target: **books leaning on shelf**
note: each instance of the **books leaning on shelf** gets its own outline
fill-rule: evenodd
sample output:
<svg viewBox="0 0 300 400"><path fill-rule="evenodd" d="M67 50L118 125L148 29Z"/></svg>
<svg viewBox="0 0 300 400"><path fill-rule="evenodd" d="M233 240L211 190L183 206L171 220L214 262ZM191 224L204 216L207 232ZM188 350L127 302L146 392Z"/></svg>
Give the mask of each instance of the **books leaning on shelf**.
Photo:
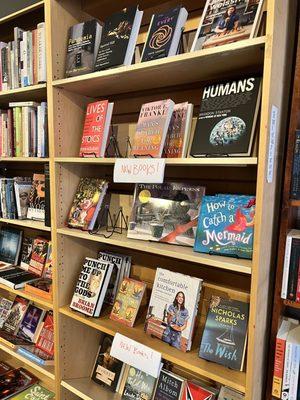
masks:
<svg viewBox="0 0 300 400"><path fill-rule="evenodd" d="M195 322L197 315L202 285L202 280L197 278L170 271L165 269L157 268L145 323L145 332L150 335L158 338L172 346L182 351L189 351L191 348Z"/></svg>
<svg viewBox="0 0 300 400"><path fill-rule="evenodd" d="M263 0L255 0L250 2L247 0L233 0L229 3L221 0L207 0L192 47L192 51L223 45L245 39L251 38L257 35L259 24L261 17Z"/></svg>
<svg viewBox="0 0 300 400"><path fill-rule="evenodd" d="M35 384L38 383L38 378L30 372L25 369L26 368L12 368L4 373L5 374L0 375L0 397L2 400L11 399L24 399L22 392L30 388Z"/></svg>
<svg viewBox="0 0 300 400"><path fill-rule="evenodd" d="M45 31L45 24L43 21L37 25L37 28L31 31L26 31L17 27L14 28L14 40L8 43L0 42L0 57L1 59L0 64L1 68L0 75L0 91L5 91L38 84L39 83L46 83L46 54Z"/></svg>
<svg viewBox="0 0 300 400"><path fill-rule="evenodd" d="M300 230L291 230L287 235L286 242L284 263L281 294L281 298L300 303L300 243Z"/></svg>
<svg viewBox="0 0 300 400"><path fill-rule="evenodd" d="M249 310L249 304L247 303L231 299L227 299L216 296L212 296L208 311L199 351L199 357L225 366L233 369L242 371L243 369L246 347Z"/></svg>

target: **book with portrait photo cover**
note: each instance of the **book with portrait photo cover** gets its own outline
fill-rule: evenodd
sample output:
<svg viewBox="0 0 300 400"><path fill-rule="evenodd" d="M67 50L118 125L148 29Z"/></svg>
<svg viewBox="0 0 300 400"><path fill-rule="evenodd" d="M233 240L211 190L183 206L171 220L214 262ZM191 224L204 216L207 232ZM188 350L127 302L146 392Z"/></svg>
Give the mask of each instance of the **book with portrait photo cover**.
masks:
<svg viewBox="0 0 300 400"><path fill-rule="evenodd" d="M113 264L107 261L90 258L86 257L83 264L75 289L71 303L69 307L88 316L97 317L100 315L101 310L114 266Z"/></svg>
<svg viewBox="0 0 300 400"><path fill-rule="evenodd" d="M218 46L238 41L255 37L257 33L262 14L262 8L263 0L231 0L230 2L222 0L207 0L201 18L191 50L192 51Z"/></svg>
<svg viewBox="0 0 300 400"><path fill-rule="evenodd" d="M145 323L145 332L160 339L166 343L184 352L191 350L192 339L201 291L202 285L202 279L174 272L161 268L157 268Z"/></svg>

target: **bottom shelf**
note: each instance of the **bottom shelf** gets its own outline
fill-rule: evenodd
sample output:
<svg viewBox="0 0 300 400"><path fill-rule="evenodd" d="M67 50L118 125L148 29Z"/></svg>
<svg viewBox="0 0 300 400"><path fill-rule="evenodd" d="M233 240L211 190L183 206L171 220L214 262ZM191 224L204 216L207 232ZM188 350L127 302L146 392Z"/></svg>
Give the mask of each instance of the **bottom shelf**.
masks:
<svg viewBox="0 0 300 400"><path fill-rule="evenodd" d="M121 397L121 395L117 393L113 393L109 390L99 385L92 381L90 377L81 378L71 379L61 381L61 385L82 399L87 400L119 400Z"/></svg>

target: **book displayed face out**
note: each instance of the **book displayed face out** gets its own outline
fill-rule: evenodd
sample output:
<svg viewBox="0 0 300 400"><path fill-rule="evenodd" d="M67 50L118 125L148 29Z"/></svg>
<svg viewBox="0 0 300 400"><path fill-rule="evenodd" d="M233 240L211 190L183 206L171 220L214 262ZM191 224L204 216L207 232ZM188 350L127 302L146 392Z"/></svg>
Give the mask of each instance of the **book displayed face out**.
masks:
<svg viewBox="0 0 300 400"><path fill-rule="evenodd" d="M16 265L20 250L22 238L22 231L16 229L8 228L2 228L0 231L0 268L2 263L7 264Z"/></svg>

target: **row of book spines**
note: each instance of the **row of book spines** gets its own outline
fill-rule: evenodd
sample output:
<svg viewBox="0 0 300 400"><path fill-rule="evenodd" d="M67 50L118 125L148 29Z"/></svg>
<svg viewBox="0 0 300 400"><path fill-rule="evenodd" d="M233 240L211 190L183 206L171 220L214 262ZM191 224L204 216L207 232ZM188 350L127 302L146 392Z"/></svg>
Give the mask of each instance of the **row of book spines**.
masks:
<svg viewBox="0 0 300 400"><path fill-rule="evenodd" d="M286 243L284 263L283 273L281 294L281 298L297 302L300 302L300 231L294 230L287 236Z"/></svg>
<svg viewBox="0 0 300 400"><path fill-rule="evenodd" d="M47 121L47 104L43 102L36 107L25 106L23 107L14 107L5 111L1 111L0 118L0 157L47 157L48 152Z"/></svg>
<svg viewBox="0 0 300 400"><path fill-rule="evenodd" d="M45 32L45 23L43 22L38 24L36 29L32 31L24 31L18 28L14 28L14 41L6 43L2 42L0 45L1 50L0 65L1 69L0 90L4 91L32 85L39 83L46 82L46 55Z"/></svg>

